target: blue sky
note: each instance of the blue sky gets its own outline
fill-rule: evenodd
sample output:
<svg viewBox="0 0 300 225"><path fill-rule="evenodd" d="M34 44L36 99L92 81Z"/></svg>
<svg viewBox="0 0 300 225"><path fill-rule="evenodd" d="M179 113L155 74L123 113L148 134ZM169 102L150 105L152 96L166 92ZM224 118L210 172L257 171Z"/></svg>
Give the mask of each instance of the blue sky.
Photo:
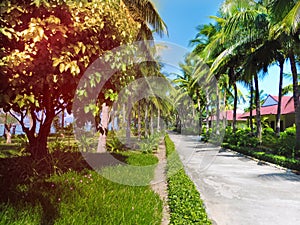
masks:
<svg viewBox="0 0 300 225"><path fill-rule="evenodd" d="M154 0L154 1L161 16L166 23L168 27L169 33L169 37L157 38L157 39L173 43L189 49L192 49L189 46L189 41L194 38L197 32L196 27L199 25L208 23L213 21L208 17L211 16L216 15L219 7L222 4L223 0L178 0ZM279 71L278 66L272 66L269 71L267 76L262 80L260 82L260 89L264 90L265 93L274 95L278 95ZM290 73L290 65L286 63L284 71L286 73ZM285 80L284 85L290 84L292 82L289 80ZM239 85L241 89L244 93L248 91Z"/></svg>

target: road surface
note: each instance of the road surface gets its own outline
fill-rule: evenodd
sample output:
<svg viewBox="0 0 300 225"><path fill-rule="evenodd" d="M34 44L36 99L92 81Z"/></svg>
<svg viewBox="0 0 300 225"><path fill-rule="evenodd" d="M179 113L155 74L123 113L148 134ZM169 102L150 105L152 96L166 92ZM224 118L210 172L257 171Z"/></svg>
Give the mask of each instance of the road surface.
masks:
<svg viewBox="0 0 300 225"><path fill-rule="evenodd" d="M198 137L170 134L170 137L175 144L178 153L184 165L186 172L194 182L204 202L209 217L216 225L293 225L300 224L300 176L293 173L287 170L279 169L261 162L249 159L240 154L207 144L200 142Z"/></svg>

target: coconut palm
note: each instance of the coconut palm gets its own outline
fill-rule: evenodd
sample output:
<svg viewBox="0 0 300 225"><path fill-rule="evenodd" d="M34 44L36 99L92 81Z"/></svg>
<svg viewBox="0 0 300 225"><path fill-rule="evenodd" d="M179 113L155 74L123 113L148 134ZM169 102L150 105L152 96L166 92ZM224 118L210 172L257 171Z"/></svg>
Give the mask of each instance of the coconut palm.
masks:
<svg viewBox="0 0 300 225"><path fill-rule="evenodd" d="M177 78L173 81L177 84L178 88L178 92L180 93L177 97L177 101L181 101L183 99L187 96L193 101L195 107L193 107L192 110L193 118L195 118L195 108L198 110L199 120L199 132L201 135L202 131L202 118L204 102L205 102L204 97L203 91L197 81L198 78L195 76L194 71L196 66L197 60L197 58L193 55L195 54L190 54L185 58L185 62L180 64L182 74L176 74Z"/></svg>
<svg viewBox="0 0 300 225"><path fill-rule="evenodd" d="M269 7L272 17L272 26L270 30L270 38L280 41L285 47L285 53L290 61L291 69L293 77L293 95L295 112L296 134L296 144L295 148L300 151L300 106L299 97L298 80L296 62L296 54L295 49L299 49L300 39L299 41L300 25L300 1L292 0L269 0Z"/></svg>

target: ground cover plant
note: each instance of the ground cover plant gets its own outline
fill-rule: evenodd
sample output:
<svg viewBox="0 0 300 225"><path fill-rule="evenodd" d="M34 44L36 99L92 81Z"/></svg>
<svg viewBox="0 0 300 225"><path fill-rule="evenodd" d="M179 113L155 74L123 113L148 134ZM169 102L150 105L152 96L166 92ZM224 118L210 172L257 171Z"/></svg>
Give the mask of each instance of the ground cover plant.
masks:
<svg viewBox="0 0 300 225"><path fill-rule="evenodd" d="M211 224L211 222L208 218L203 203L197 190L195 186L188 176L186 175L181 162L177 153L176 152L174 144L171 140L167 134L165 138L166 149L168 157L167 176L168 174L168 193L170 212L170 224Z"/></svg>
<svg viewBox="0 0 300 225"><path fill-rule="evenodd" d="M33 161L30 157L25 155L0 159L0 224L117 224L160 224L162 216L162 202L157 194L152 191L149 185L145 186L130 186L113 182L100 175L87 163L79 152L69 151L65 152L57 150L39 161ZM152 179L155 166L151 166L157 164L157 158L151 154L146 154L136 151L127 151L112 155L120 161L131 165L140 166L150 165L147 176L148 182ZM105 167L105 169L117 167L121 168L120 164L108 167ZM99 153L97 157L102 157Z"/></svg>
<svg viewBox="0 0 300 225"><path fill-rule="evenodd" d="M252 157L269 162L291 169L300 171L300 161L299 156L295 155L295 151L294 147L295 141L295 134L296 132L295 127L288 128L283 132L280 133L280 137L276 137L273 129L269 128L265 128L263 131L262 142L260 143L257 138L252 135L249 129L238 130L235 134L232 133L232 129L230 127L226 129L226 132L222 146Z"/></svg>

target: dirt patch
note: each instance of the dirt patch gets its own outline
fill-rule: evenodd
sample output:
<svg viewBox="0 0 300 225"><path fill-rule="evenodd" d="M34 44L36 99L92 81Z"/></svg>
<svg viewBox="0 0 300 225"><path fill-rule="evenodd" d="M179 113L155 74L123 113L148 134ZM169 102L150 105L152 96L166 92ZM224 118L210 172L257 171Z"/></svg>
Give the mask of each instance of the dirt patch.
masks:
<svg viewBox="0 0 300 225"><path fill-rule="evenodd" d="M155 170L155 173L154 178L151 183L151 186L154 191L158 194L163 202L163 215L161 224L164 225L168 225L170 220L170 216L168 202L167 180L166 177L166 167L167 163L166 154L166 150L164 140L162 140L159 145L157 152L154 155L158 158L159 162Z"/></svg>

